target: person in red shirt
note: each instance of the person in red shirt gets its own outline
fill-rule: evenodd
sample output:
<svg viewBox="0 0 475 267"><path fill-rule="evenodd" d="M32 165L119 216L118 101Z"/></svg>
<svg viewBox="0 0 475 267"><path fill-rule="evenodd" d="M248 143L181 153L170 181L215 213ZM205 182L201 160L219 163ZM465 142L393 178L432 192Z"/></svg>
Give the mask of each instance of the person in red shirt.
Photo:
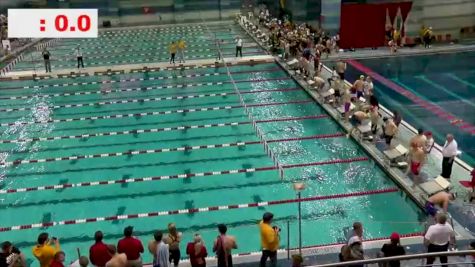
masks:
<svg viewBox="0 0 475 267"><path fill-rule="evenodd" d="M140 254L144 252L144 249L141 241L138 239L132 236L133 230L133 226L129 226L124 229L124 239L119 240L117 249L118 253L125 253L127 257L128 265L130 267L142 267L142 260Z"/></svg>
<svg viewBox="0 0 475 267"><path fill-rule="evenodd" d="M63 264L65 260L65 253L62 251L60 251L56 253L54 257L54 260L51 262L50 267L64 267L64 264Z"/></svg>
<svg viewBox="0 0 475 267"><path fill-rule="evenodd" d="M206 263L205 259L207 256L207 251L203 241L202 240L201 236L199 234L195 234L194 238L194 242L191 242L187 244L186 252L189 256L190 258L190 262L192 267L206 267Z"/></svg>
<svg viewBox="0 0 475 267"><path fill-rule="evenodd" d="M107 245L102 242L103 238L103 234L101 231L97 231L96 233L95 231L95 244L91 246L89 252L89 256L90 262L94 265L98 267L104 267L107 262L111 259L111 256L108 251Z"/></svg>

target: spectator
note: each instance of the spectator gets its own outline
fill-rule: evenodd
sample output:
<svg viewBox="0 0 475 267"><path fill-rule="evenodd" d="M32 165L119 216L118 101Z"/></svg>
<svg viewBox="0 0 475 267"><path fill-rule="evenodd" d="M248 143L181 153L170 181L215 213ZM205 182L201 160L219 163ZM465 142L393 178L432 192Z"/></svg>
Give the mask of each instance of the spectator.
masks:
<svg viewBox="0 0 475 267"><path fill-rule="evenodd" d="M168 231L169 231L166 243L169 245L169 252L170 256L169 258L170 264L172 261L175 267L179 265L180 257L181 259L181 254L179 245L182 237L181 233L177 232L176 225L173 223L169 223L168 226Z"/></svg>
<svg viewBox="0 0 475 267"><path fill-rule="evenodd" d="M262 255L260 261L260 267L266 267L266 262L269 257L270 260L270 266L275 267L277 263L277 250L279 246L279 235L280 229L276 226L271 225L274 215L269 212L264 213L262 221L259 224L261 240L262 251Z"/></svg>
<svg viewBox="0 0 475 267"><path fill-rule="evenodd" d="M118 253L125 253L127 257L127 267L142 267L142 260L140 254L144 252L144 249L141 241L138 239L132 236L133 232L133 226L129 226L124 229L124 239L119 240L117 248Z"/></svg>
<svg viewBox="0 0 475 267"><path fill-rule="evenodd" d="M62 251L59 251L55 254L54 259L50 265L50 267L64 267L65 255L66 254Z"/></svg>
<svg viewBox="0 0 475 267"><path fill-rule="evenodd" d="M51 68L50 57L51 54L50 53L47 49L46 47L45 47L42 53L43 59L44 59L45 69L46 72L51 72Z"/></svg>
<svg viewBox="0 0 475 267"><path fill-rule="evenodd" d="M84 256L80 256L78 260L74 261L69 267L88 267L89 263L89 261L88 257ZM106 254L108 254L107 251Z"/></svg>
<svg viewBox="0 0 475 267"><path fill-rule="evenodd" d="M292 256L292 267L302 267L303 261L303 257L299 254L295 254L293 255Z"/></svg>
<svg viewBox="0 0 475 267"><path fill-rule="evenodd" d="M397 110L393 111L393 120L397 127L399 127L400 124L402 120L401 114L397 111L395 111Z"/></svg>
<svg viewBox="0 0 475 267"><path fill-rule="evenodd" d="M117 253L117 250L115 246L113 245L107 245L108 249L109 256L112 258L106 263L105 267L128 267L127 255L124 253Z"/></svg>
<svg viewBox="0 0 475 267"><path fill-rule="evenodd" d="M169 47L170 57L170 62L168 63L172 64L171 63L175 64L175 56L178 48L176 43L174 42L176 41L172 41Z"/></svg>
<svg viewBox="0 0 475 267"><path fill-rule="evenodd" d="M434 139L433 138L432 132L429 131L424 134L426 136L425 151L426 154L430 154L431 151L435 143Z"/></svg>
<svg viewBox="0 0 475 267"><path fill-rule="evenodd" d="M206 267L206 262L205 258L207 257L207 251L203 241L200 235L199 234L195 234L193 242L188 243L187 246L186 252L190 259L191 265L193 267Z"/></svg>
<svg viewBox="0 0 475 267"><path fill-rule="evenodd" d="M447 179L450 179L452 168L453 162L455 158L458 154L458 145L454 138L455 137L451 134L447 134L445 143L442 150L443 159L442 164L442 171L441 176Z"/></svg>
<svg viewBox="0 0 475 267"><path fill-rule="evenodd" d="M400 244L400 237L398 233L395 232L391 234L390 238L390 242L383 245L381 249L381 253L383 257L387 257L400 256L405 254L405 250L404 249ZM398 261L390 261L383 264L379 266L381 267L400 267L400 262Z"/></svg>
<svg viewBox="0 0 475 267"><path fill-rule="evenodd" d="M347 238L348 243L352 237L357 236L361 239L363 238L363 226L361 222L355 222L354 221L352 230L348 233Z"/></svg>
<svg viewBox="0 0 475 267"><path fill-rule="evenodd" d="M80 47L81 46L78 46L76 51L77 63L77 67L79 70L80 66L83 68L84 68L83 57L83 53Z"/></svg>
<svg viewBox="0 0 475 267"><path fill-rule="evenodd" d="M50 267L51 264L54 258L56 253L60 251L60 247L59 240L54 237L50 241L48 233L41 233L37 239L37 245L34 246L32 250L34 256L36 257L40 264L40 267ZM50 245L52 241L53 245Z"/></svg>
<svg viewBox="0 0 475 267"><path fill-rule="evenodd" d="M242 56L242 50L243 42L241 38L241 37L238 36L236 39L236 53L235 57L238 57L238 53L239 54L241 58Z"/></svg>
<svg viewBox="0 0 475 267"><path fill-rule="evenodd" d="M447 218L445 214L439 213L437 216L437 224L430 226L427 231L424 237L424 243L428 248L428 253L435 252L443 252L448 251L449 245L454 245L455 239L455 234L452 226L447 223ZM447 256L440 256L440 261L443 267L447 267ZM427 257L427 266L431 266L434 261L435 261L435 257Z"/></svg>
<svg viewBox="0 0 475 267"><path fill-rule="evenodd" d="M185 41L181 38L180 38L177 45L178 49L179 63L185 63L185 56L184 56L186 45Z"/></svg>
<svg viewBox="0 0 475 267"><path fill-rule="evenodd" d="M347 261L362 260L364 259L364 255L362 243L362 240L357 234L349 239L348 244L344 245L341 249L340 257L340 261ZM359 267L363 267L365 265L354 264L353 266Z"/></svg>
<svg viewBox="0 0 475 267"><path fill-rule="evenodd" d="M168 267L170 266L169 253L169 246L163 242L163 235L161 231L156 231L154 234L154 238L156 245L155 244L155 249L153 255L153 267Z"/></svg>
<svg viewBox="0 0 475 267"><path fill-rule="evenodd" d="M232 259L232 255L231 253L232 249L236 249L237 245L234 237L226 235L227 229L226 225L222 224L218 224L219 235L214 243L213 250L216 254L217 258L217 267L233 267Z"/></svg>
<svg viewBox="0 0 475 267"><path fill-rule="evenodd" d="M111 259L111 256L109 255L107 245L102 242L103 238L103 234L101 231L97 231L94 236L95 240L95 244L90 247L89 254L89 258L91 263L97 267L104 267L107 262Z"/></svg>
<svg viewBox="0 0 475 267"><path fill-rule="evenodd" d="M2 250L0 254L0 267L25 267L27 266L26 261L24 254L20 252L20 250L12 245L12 243L8 241L4 241L6 242L3 242L1 248Z"/></svg>

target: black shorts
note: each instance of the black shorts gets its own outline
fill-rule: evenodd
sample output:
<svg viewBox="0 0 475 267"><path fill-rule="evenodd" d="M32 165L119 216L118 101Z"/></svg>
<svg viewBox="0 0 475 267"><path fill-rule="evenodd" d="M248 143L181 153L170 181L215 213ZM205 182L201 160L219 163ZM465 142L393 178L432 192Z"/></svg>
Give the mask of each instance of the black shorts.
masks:
<svg viewBox="0 0 475 267"><path fill-rule="evenodd" d="M343 81L345 78L345 74L343 73L338 73L338 75L339 75L341 80Z"/></svg>
<svg viewBox="0 0 475 267"><path fill-rule="evenodd" d="M336 97L340 97L341 96L340 91L341 90L335 90L334 96Z"/></svg>
<svg viewBox="0 0 475 267"><path fill-rule="evenodd" d="M385 135L384 136L385 140L387 145L390 145L391 141L393 138L393 136Z"/></svg>
<svg viewBox="0 0 475 267"><path fill-rule="evenodd" d="M181 256L180 250L169 250L169 262L172 263L172 261L174 265L178 265L178 264L180 260Z"/></svg>

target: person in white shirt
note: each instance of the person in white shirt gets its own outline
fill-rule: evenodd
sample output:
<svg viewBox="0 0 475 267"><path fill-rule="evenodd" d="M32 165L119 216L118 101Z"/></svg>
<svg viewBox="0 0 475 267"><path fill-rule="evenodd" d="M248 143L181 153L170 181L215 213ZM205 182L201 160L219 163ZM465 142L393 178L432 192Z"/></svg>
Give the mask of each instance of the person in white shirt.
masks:
<svg viewBox="0 0 475 267"><path fill-rule="evenodd" d="M234 56L238 57L238 52L240 56L241 58L242 56L242 47L243 43L242 45L243 42L241 38L239 37L237 37L236 40L236 55Z"/></svg>
<svg viewBox="0 0 475 267"><path fill-rule="evenodd" d="M453 162L458 153L458 147L457 143L454 139L454 137L451 133L446 136L446 141L442 150L443 159L442 164L442 171L441 176L447 179L450 179L452 168Z"/></svg>
<svg viewBox="0 0 475 267"><path fill-rule="evenodd" d="M83 54L81 49L79 45L76 50L77 64L78 64L77 67L79 70L80 66L83 68L84 68L83 58Z"/></svg>
<svg viewBox="0 0 475 267"><path fill-rule="evenodd" d="M373 79L369 76L367 76L365 81L364 84L364 94L368 102L370 97L371 96L373 95L373 90L374 86L372 80Z"/></svg>
<svg viewBox="0 0 475 267"><path fill-rule="evenodd" d="M427 231L424 237L424 243L428 248L428 253L435 252L444 252L448 251L450 245L454 246L455 238L455 233L451 225L447 223L447 218L445 214L439 213L437 216L437 224L430 226ZM447 267L447 256L440 256L441 267ZM435 257L428 257L426 266L430 266L435 261Z"/></svg>
<svg viewBox="0 0 475 267"><path fill-rule="evenodd" d="M154 238L157 243L156 248L156 252L153 258L153 267L168 267L170 266L169 255L169 245L164 243L163 240L163 233L160 231L156 231L154 234Z"/></svg>

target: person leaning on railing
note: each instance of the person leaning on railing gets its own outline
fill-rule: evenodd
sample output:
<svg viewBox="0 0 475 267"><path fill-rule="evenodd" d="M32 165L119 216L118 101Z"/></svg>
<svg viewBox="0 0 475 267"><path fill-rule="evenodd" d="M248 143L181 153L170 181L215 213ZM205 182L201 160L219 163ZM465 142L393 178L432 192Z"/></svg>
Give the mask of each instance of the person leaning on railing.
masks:
<svg viewBox="0 0 475 267"><path fill-rule="evenodd" d="M424 237L424 243L427 247L427 253L436 252L445 252L449 250L449 246L455 247L455 233L451 225L447 223L447 216L443 213L437 213L437 224L430 226L427 231ZM447 256L439 256L442 267L447 267ZM427 265L431 265L435 261L435 257L427 257Z"/></svg>

